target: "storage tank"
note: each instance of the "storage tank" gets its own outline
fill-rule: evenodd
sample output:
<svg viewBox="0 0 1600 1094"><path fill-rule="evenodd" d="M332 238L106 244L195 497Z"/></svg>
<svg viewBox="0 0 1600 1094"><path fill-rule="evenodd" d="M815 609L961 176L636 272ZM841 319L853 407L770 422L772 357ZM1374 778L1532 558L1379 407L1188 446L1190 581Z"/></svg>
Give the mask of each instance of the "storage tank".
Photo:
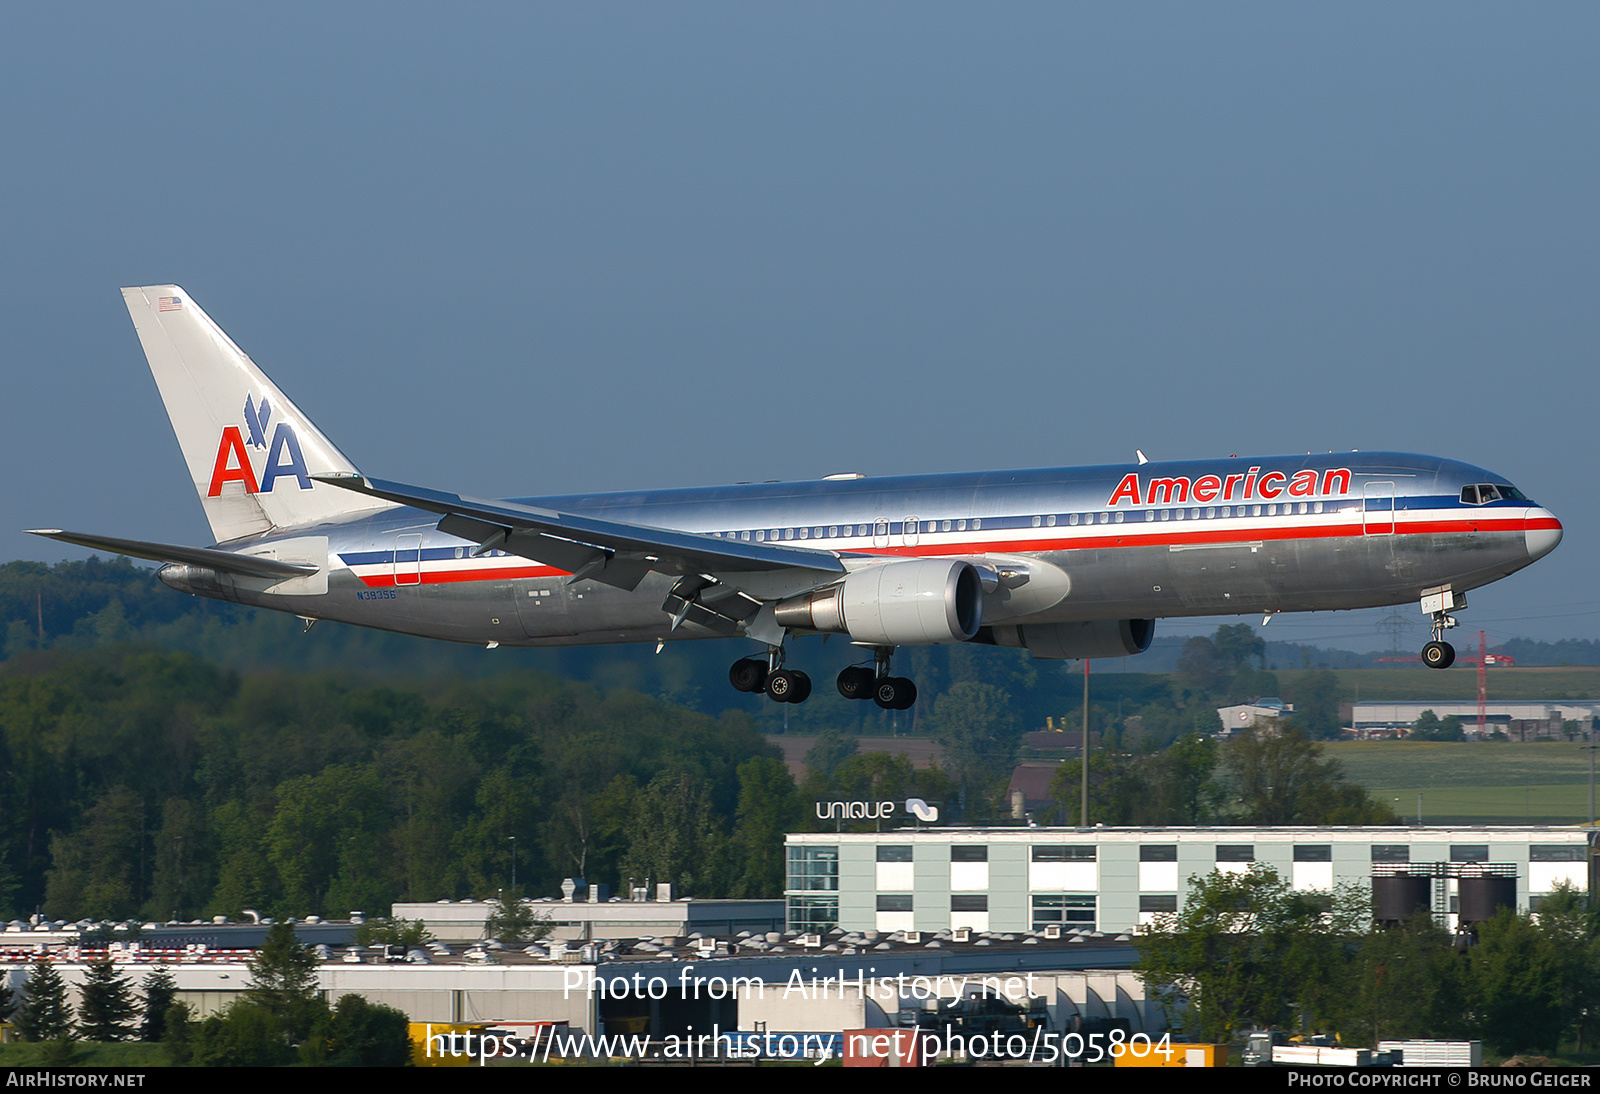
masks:
<svg viewBox="0 0 1600 1094"><path fill-rule="evenodd" d="M1431 911L1431 899L1432 877L1398 874L1391 876L1373 877L1374 918L1382 926L1396 926L1420 912Z"/></svg>
<svg viewBox="0 0 1600 1094"><path fill-rule="evenodd" d="M1459 922L1462 928L1488 921L1502 908L1515 908L1517 899L1517 881L1515 877L1493 876L1459 877L1458 882L1459 906Z"/></svg>

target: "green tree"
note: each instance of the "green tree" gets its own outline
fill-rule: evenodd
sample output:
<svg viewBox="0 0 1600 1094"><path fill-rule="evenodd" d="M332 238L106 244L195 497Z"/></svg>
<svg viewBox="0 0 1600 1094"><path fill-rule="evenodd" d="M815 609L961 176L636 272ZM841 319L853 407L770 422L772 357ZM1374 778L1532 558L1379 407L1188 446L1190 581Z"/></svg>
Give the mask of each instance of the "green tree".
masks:
<svg viewBox="0 0 1600 1094"><path fill-rule="evenodd" d="M1354 944L1343 980L1345 987L1338 1025L1350 1042L1375 1046L1385 1039L1421 1039L1466 1035L1466 985L1452 936L1435 923L1426 911L1399 927L1371 930Z"/></svg>
<svg viewBox="0 0 1600 1094"><path fill-rule="evenodd" d="M1372 799L1361 787L1344 782L1342 765L1324 757L1322 748L1293 725L1277 729L1253 729L1223 747L1221 763L1229 778L1229 792L1234 796L1237 823L1252 825L1348 825L1399 824L1399 817L1387 806Z"/></svg>
<svg viewBox="0 0 1600 1094"><path fill-rule="evenodd" d="M168 1014L176 1002L177 984L170 970L165 966L156 966L142 981L141 986L144 1002L142 1023L140 1029L140 1040L147 1042L162 1042L165 1038Z"/></svg>
<svg viewBox="0 0 1600 1094"><path fill-rule="evenodd" d="M26 998L17 1012L15 1022L18 1032L24 1040L37 1042L42 1041L66 1040L74 1034L74 1026L65 983L53 963L41 957L31 968L26 987Z"/></svg>
<svg viewBox="0 0 1600 1094"><path fill-rule="evenodd" d="M706 781L684 770L662 772L634 797L633 810L635 822L622 864L622 872L638 882L672 883L678 895L702 895L722 891L727 842L713 808Z"/></svg>
<svg viewBox="0 0 1600 1094"><path fill-rule="evenodd" d="M50 872L45 906L47 914L112 919L128 918L136 914L142 901L138 888L138 872L143 853L141 835L144 829L142 804L137 793L125 786L114 786L100 795L94 806L83 814L80 824L70 836L58 835L52 840L53 867Z"/></svg>
<svg viewBox="0 0 1600 1094"><path fill-rule="evenodd" d="M552 933L554 926L550 916L539 911L515 889L489 900L490 910L485 922L484 937L506 943L520 943L538 941Z"/></svg>
<svg viewBox="0 0 1600 1094"><path fill-rule="evenodd" d="M1219 813L1221 790L1212 777L1217 760L1217 746L1190 733L1159 753L1135 755L1098 754L1090 758L1090 822L1098 824L1129 825L1192 825L1212 823ZM1063 762L1052 779L1051 794L1061 805L1065 824L1081 824L1081 760Z"/></svg>
<svg viewBox="0 0 1600 1094"><path fill-rule="evenodd" d="M1247 666L1250 660L1264 661L1266 644L1251 625L1244 623L1219 626L1211 639L1217 652L1234 670Z"/></svg>
<svg viewBox="0 0 1600 1094"><path fill-rule="evenodd" d="M409 948L427 945L435 939L423 920L378 919L365 922L357 928L356 940L359 945L400 945Z"/></svg>
<svg viewBox="0 0 1600 1094"><path fill-rule="evenodd" d="M1540 932L1552 942L1562 961L1561 1012L1566 1018L1580 1051L1591 1041L1592 1025L1600 1016L1600 919L1592 908L1588 894L1564 881L1542 901L1535 918Z"/></svg>
<svg viewBox="0 0 1600 1094"><path fill-rule="evenodd" d="M137 1014L131 987L125 977L120 976L110 957L88 964L86 979L82 986L79 1010L79 1032L84 1039L95 1042L117 1042L132 1039L134 1035L134 1020Z"/></svg>
<svg viewBox="0 0 1600 1094"><path fill-rule="evenodd" d="M1562 955L1554 939L1537 927L1530 915L1506 909L1489 922L1478 926L1478 942L1467 951L1471 1010L1478 1016L1478 1036L1498 1051L1508 1055L1531 1050L1555 1053L1566 1025L1562 995L1568 979Z"/></svg>
<svg viewBox="0 0 1600 1094"><path fill-rule="evenodd" d="M825 777L832 774L839 766L859 751L859 737L853 733L845 733L831 726L824 729L817 737L811 749L806 752L803 762L805 766Z"/></svg>
<svg viewBox="0 0 1600 1094"><path fill-rule="evenodd" d="M360 995L348 994L339 998L332 1010L326 1013L301 1049L302 1063L338 1067L403 1067L411 1061L408 1017L402 1012L390 1007L370 1003Z"/></svg>
<svg viewBox="0 0 1600 1094"><path fill-rule="evenodd" d="M1186 641L1175 666L1177 674L1184 686L1198 693L1209 696L1220 692L1227 683L1235 668L1237 663L1222 653L1212 639L1201 636L1196 636Z"/></svg>
<svg viewBox="0 0 1600 1094"><path fill-rule="evenodd" d="M1295 705L1294 721L1312 739L1336 739L1341 731L1339 684L1336 674L1327 670L1301 672L1290 678L1285 697Z"/></svg>
<svg viewBox="0 0 1600 1094"><path fill-rule="evenodd" d="M163 1032L161 1040L165 1057L172 1066L186 1066L191 1062L196 1031L191 1009L186 1003L174 1002L162 1017Z"/></svg>
<svg viewBox="0 0 1600 1094"><path fill-rule="evenodd" d="M246 963L250 977L242 1002L269 1015L283 1035L294 1041L302 1039L309 1031L319 1006L317 960L312 951L296 939L291 923L280 922L272 925L255 957ZM241 1028L252 1032L263 1028L254 1015L239 1018Z"/></svg>
<svg viewBox="0 0 1600 1094"><path fill-rule="evenodd" d="M1021 730L1008 692L989 684L964 682L954 685L934 703L929 719L931 737L945 748L945 766L959 786L962 812L966 814L990 803L1014 767L1021 740Z"/></svg>
<svg viewBox="0 0 1600 1094"><path fill-rule="evenodd" d="M191 1043L191 1062L198 1067L265 1067L282 1065L293 1060L284 1023L273 1010L238 999L222 1013L208 1017L194 1030Z"/></svg>
<svg viewBox="0 0 1600 1094"><path fill-rule="evenodd" d="M740 797L731 847L733 879L729 895L735 897L770 898L782 895L785 876L785 837L788 832L801 830L804 824L806 808L784 763L771 757L754 757L739 766Z"/></svg>
<svg viewBox="0 0 1600 1094"><path fill-rule="evenodd" d="M1343 893L1326 919L1327 901L1292 892L1271 868L1257 864L1241 875L1217 872L1193 880L1182 911L1165 915L1135 941L1140 956L1135 969L1153 996L1203 1041L1224 1042L1249 1025L1285 1027L1303 1013L1316 1015L1331 1010L1335 1000L1329 987L1336 982L1344 943L1354 932L1363 913L1358 900Z"/></svg>

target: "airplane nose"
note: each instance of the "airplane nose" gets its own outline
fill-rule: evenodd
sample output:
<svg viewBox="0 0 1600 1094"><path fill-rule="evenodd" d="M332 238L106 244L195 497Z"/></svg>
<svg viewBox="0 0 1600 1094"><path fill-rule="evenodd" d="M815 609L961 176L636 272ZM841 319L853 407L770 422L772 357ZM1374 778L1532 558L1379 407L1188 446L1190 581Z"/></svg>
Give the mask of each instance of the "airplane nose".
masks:
<svg viewBox="0 0 1600 1094"><path fill-rule="evenodd" d="M1543 508L1532 508L1526 512L1524 524L1524 533L1526 550L1532 560L1540 559L1554 550L1563 538L1563 529L1561 524L1551 511Z"/></svg>

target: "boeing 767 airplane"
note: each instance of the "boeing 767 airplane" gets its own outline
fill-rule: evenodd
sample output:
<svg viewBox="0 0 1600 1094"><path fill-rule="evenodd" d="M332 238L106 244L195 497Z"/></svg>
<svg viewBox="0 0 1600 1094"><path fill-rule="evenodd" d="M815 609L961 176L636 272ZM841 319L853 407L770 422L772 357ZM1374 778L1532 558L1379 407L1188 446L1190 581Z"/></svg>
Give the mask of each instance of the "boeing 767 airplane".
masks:
<svg viewBox="0 0 1600 1094"><path fill-rule="evenodd" d="M1560 522L1501 476L1451 459L1392 453L1248 457L1172 463L891 477L835 476L819 481L488 500L372 478L361 473L182 290L170 284L122 291L216 541L209 547L166 545L47 528L37 535L163 563L160 580L186 593L460 643L537 646L743 636L765 647L729 669L734 688L800 703L812 690L806 673L786 666L789 637L839 632L864 652L836 681L842 695L901 710L915 702L916 686L890 670L899 646L967 642L1026 648L1037 658L1111 657L1144 651L1161 617L1351 609L1415 602L1433 623L1423 662L1448 668L1455 654L1443 637L1470 590L1507 576L1554 550L1563 535Z"/></svg>

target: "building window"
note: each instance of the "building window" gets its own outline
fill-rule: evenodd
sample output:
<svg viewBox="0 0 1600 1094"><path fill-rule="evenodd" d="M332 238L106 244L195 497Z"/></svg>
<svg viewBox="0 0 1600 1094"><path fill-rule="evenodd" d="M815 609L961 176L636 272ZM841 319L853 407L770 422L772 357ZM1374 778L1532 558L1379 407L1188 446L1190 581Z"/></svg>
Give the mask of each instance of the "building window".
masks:
<svg viewBox="0 0 1600 1094"><path fill-rule="evenodd" d="M950 907L952 912L987 912L987 895L981 894L977 895L952 895Z"/></svg>
<svg viewBox="0 0 1600 1094"><path fill-rule="evenodd" d="M1177 909L1177 897L1174 893L1164 895L1142 895L1139 899L1139 912L1144 913L1175 913Z"/></svg>
<svg viewBox="0 0 1600 1094"><path fill-rule="evenodd" d="M1032 929L1036 931L1051 926L1058 926L1091 930L1095 929L1095 911L1096 897L1092 895L1037 895L1032 897Z"/></svg>
<svg viewBox="0 0 1600 1094"><path fill-rule="evenodd" d="M825 933L838 925L838 896L789 896L788 901L788 925L790 930L811 933Z"/></svg>
<svg viewBox="0 0 1600 1094"><path fill-rule="evenodd" d="M838 846L793 845L788 848L788 891L838 891ZM837 902L835 897L834 904L836 910Z"/></svg>
<svg viewBox="0 0 1600 1094"><path fill-rule="evenodd" d="M1255 859L1253 845L1216 845L1216 862L1254 863Z"/></svg>
<svg viewBox="0 0 1600 1094"><path fill-rule="evenodd" d="M1096 861L1096 847L1092 845L1048 845L1031 847L1031 862L1041 862Z"/></svg>
<svg viewBox="0 0 1600 1094"><path fill-rule="evenodd" d="M987 845L952 845L951 850L951 862L987 862Z"/></svg>
<svg viewBox="0 0 1600 1094"><path fill-rule="evenodd" d="M913 912L913 896L909 894L879 894L876 899L876 911L881 912Z"/></svg>
<svg viewBox="0 0 1600 1094"><path fill-rule="evenodd" d="M1489 860L1488 845L1452 845L1450 850L1452 862L1480 863Z"/></svg>
<svg viewBox="0 0 1600 1094"><path fill-rule="evenodd" d="M879 845L876 850L876 862L887 862L904 863L913 861L913 847L909 845Z"/></svg>
<svg viewBox="0 0 1600 1094"><path fill-rule="evenodd" d="M1331 862L1331 845L1296 845L1293 850L1293 861L1314 863Z"/></svg>
<svg viewBox="0 0 1600 1094"><path fill-rule="evenodd" d="M1398 845L1372 844L1371 849L1371 861L1386 863L1410 863L1410 849L1408 845Z"/></svg>
<svg viewBox="0 0 1600 1094"><path fill-rule="evenodd" d="M1140 845L1140 862L1177 862L1177 845Z"/></svg>
<svg viewBox="0 0 1600 1094"><path fill-rule="evenodd" d="M1582 845L1531 845L1530 850L1530 862L1580 862L1586 859L1586 848Z"/></svg>

